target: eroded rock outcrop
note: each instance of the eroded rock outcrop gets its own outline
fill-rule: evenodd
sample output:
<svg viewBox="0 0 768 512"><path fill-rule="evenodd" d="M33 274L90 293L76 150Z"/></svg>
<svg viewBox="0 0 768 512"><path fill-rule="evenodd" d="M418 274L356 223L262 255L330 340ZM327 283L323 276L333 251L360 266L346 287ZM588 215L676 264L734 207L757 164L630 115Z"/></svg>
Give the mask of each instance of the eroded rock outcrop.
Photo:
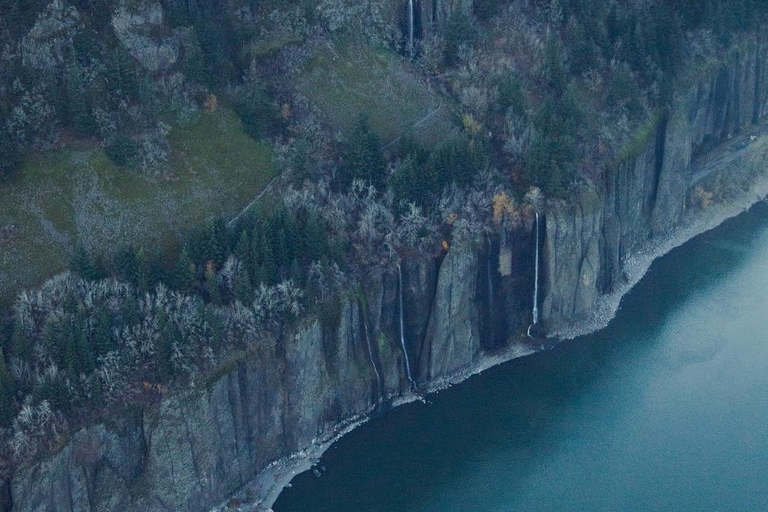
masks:
<svg viewBox="0 0 768 512"><path fill-rule="evenodd" d="M162 7L159 2L140 2L135 6L129 7L124 3L120 4L113 14L112 23L115 33L125 48L143 67L152 72L168 70L176 63L179 57L180 37L177 33L167 34L168 30L163 21L164 15Z"/></svg>

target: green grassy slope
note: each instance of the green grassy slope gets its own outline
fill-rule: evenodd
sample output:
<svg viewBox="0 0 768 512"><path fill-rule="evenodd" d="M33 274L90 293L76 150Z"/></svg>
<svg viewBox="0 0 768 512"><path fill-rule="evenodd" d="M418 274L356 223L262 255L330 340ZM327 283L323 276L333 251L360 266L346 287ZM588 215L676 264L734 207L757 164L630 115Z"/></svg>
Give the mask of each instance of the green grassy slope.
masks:
<svg viewBox="0 0 768 512"><path fill-rule="evenodd" d="M173 129L170 136L172 152L167 174L159 177L148 177L127 169L116 168L106 157L101 148L62 149L27 159L19 179L0 185L0 304L10 303L21 289L36 285L51 275L65 268L73 248L80 244L101 253L125 244L166 244L173 241L190 226L201 223L211 216L235 216L275 175L271 150L268 145L253 140L244 133L237 117L231 110L222 108L212 113L203 113L193 123Z"/></svg>
<svg viewBox="0 0 768 512"><path fill-rule="evenodd" d="M396 54L385 49L349 43L334 44L329 43L316 48L312 57L300 74L297 85L299 91L308 97L323 113L334 128L344 133L352 126L360 112L369 115L372 126L386 144L402 135L411 134L418 140L428 145L439 141L451 124L451 105L431 88L427 81L411 69L411 65Z"/></svg>

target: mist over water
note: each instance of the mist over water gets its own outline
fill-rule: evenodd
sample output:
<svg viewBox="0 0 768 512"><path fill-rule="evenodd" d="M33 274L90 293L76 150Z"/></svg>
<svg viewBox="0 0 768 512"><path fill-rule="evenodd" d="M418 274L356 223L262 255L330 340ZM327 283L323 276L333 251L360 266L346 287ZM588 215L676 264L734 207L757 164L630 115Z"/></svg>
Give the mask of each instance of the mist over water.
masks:
<svg viewBox="0 0 768 512"><path fill-rule="evenodd" d="M407 405L367 424L340 441L321 460L326 469L319 478L310 473L299 476L274 505L275 512L460 512L475 511L768 511L768 488L765 475L768 463L768 205L760 204L749 212L697 238L659 260L623 302L618 315L606 330L559 345L554 350L504 364L449 390L429 397L429 403Z"/></svg>

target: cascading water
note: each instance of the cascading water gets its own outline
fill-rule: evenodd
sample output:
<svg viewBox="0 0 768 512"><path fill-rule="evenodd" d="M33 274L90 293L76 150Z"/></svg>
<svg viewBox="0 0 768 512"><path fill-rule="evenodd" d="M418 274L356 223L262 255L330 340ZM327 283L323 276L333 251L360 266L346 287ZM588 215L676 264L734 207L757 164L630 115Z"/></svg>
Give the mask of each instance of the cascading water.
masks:
<svg viewBox="0 0 768 512"><path fill-rule="evenodd" d="M369 357L371 364L376 376L378 388L380 392L382 388L382 383L381 376L376 365L374 357L368 329L367 321L364 317L363 322L365 335L368 351Z"/></svg>
<svg viewBox="0 0 768 512"><path fill-rule="evenodd" d="M492 332L494 322L492 321L494 312L494 295L492 275L492 262L491 264L492 256L492 245L491 240L489 235L486 235L486 240L488 245L487 268L487 285L488 289L489 309L489 316L491 320L489 324L491 331Z"/></svg>
<svg viewBox="0 0 768 512"><path fill-rule="evenodd" d="M537 211L535 214L536 221L535 252L535 275L534 286L533 309L532 313L533 317L533 323L534 325L538 324L538 296L539 274L539 244L540 246L539 236L540 230L539 215Z"/></svg>
<svg viewBox="0 0 768 512"><path fill-rule="evenodd" d="M414 55L414 43L415 25L414 0L409 0L409 52L411 57L415 56Z"/></svg>
<svg viewBox="0 0 768 512"><path fill-rule="evenodd" d="M531 327L538 324L538 291L539 269L539 216L538 212L535 212L535 268L533 304L532 315L532 324L528 329L528 336L531 337Z"/></svg>
<svg viewBox="0 0 768 512"><path fill-rule="evenodd" d="M401 346L403 351L407 377L413 387L417 387L412 377L408 354L406 348L404 332L403 294L403 288L402 269L400 264L398 262L399 290L399 315L400 337Z"/></svg>

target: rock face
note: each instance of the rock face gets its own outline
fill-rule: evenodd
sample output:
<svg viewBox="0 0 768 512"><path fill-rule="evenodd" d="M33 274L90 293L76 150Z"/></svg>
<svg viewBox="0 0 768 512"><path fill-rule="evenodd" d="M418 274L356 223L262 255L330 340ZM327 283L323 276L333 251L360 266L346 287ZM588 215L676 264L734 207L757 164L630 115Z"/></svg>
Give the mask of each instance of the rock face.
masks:
<svg viewBox="0 0 768 512"><path fill-rule="evenodd" d="M422 30L424 35L439 34L444 34L451 16L456 12L469 16L472 12L472 0L421 0L416 3L420 15Z"/></svg>
<svg viewBox="0 0 768 512"><path fill-rule="evenodd" d="M703 156L708 151L749 129L765 118L768 95L767 79L768 53L757 41L750 41L706 73L674 100L675 109L665 118L659 119L648 132L647 140L636 156L623 163L608 178L602 198L587 192L574 204L551 209L546 218L545 277L545 296L542 306L542 317L549 332L564 332L593 314L602 296L612 291L625 280L625 261L640 249L668 235L690 215L695 215L697 203L693 189L713 177L721 176L724 169L709 164ZM748 139L726 146L723 159L740 158L739 153L748 150ZM740 177L731 174L727 180L733 188ZM754 169L748 164L741 174L748 174Z"/></svg>
<svg viewBox="0 0 768 512"><path fill-rule="evenodd" d="M337 321L325 326L313 319L279 342L267 341L256 352L242 356L205 387L163 400L157 405L124 413L117 422L101 423L78 431L64 448L44 461L18 470L13 479L14 511L75 510L101 511L132 511L207 510L242 487L271 462L287 455L330 433L339 422L368 413L384 395L399 396L409 388L400 341L399 293L403 292L404 334L414 380L421 384L451 375L470 366L481 350L476 316L474 279L464 279L476 267L477 255L469 247L449 252L440 265L433 261L404 265L402 291L396 271L372 280L358 299L343 304ZM373 339L370 352L366 340L366 330Z"/></svg>
<svg viewBox="0 0 768 512"><path fill-rule="evenodd" d="M503 353L531 320L533 272L532 231L501 231L497 236L453 246L447 253L428 261L406 262L382 275L372 276L339 309L338 317L321 321L308 319L280 340L267 340L252 352L235 357L219 374L195 389L166 398L153 406L137 407L75 433L59 451L16 472L12 479L13 511L24 512L61 510L111 512L206 511L239 490L273 462L309 447L316 439L331 438L337 426L368 413L379 403L408 394L410 387L405 364L407 354L414 382L426 391L483 366L495 354ZM580 323L593 312L602 298L626 281L626 262L640 249L656 242L704 206L709 192L725 200L745 192L737 186L727 190L718 185L719 177L739 166L742 180L749 180L751 171L765 171L768 143L763 136L751 146L719 150L723 158L710 163L700 155L766 116L766 52L753 42L689 87L668 117L657 121L640 150L610 175L602 191L583 190L571 205L551 208L542 215L545 235L542 244L542 321L550 333ZM740 183L736 176L729 175L727 183Z"/></svg>
<svg viewBox="0 0 768 512"><path fill-rule="evenodd" d="M163 9L159 2L140 2L131 8L123 3L117 8L112 17L112 25L117 36L122 44L137 61L146 69L152 72L165 71L177 62L179 55L180 42L178 34L163 34L168 31L163 22Z"/></svg>

